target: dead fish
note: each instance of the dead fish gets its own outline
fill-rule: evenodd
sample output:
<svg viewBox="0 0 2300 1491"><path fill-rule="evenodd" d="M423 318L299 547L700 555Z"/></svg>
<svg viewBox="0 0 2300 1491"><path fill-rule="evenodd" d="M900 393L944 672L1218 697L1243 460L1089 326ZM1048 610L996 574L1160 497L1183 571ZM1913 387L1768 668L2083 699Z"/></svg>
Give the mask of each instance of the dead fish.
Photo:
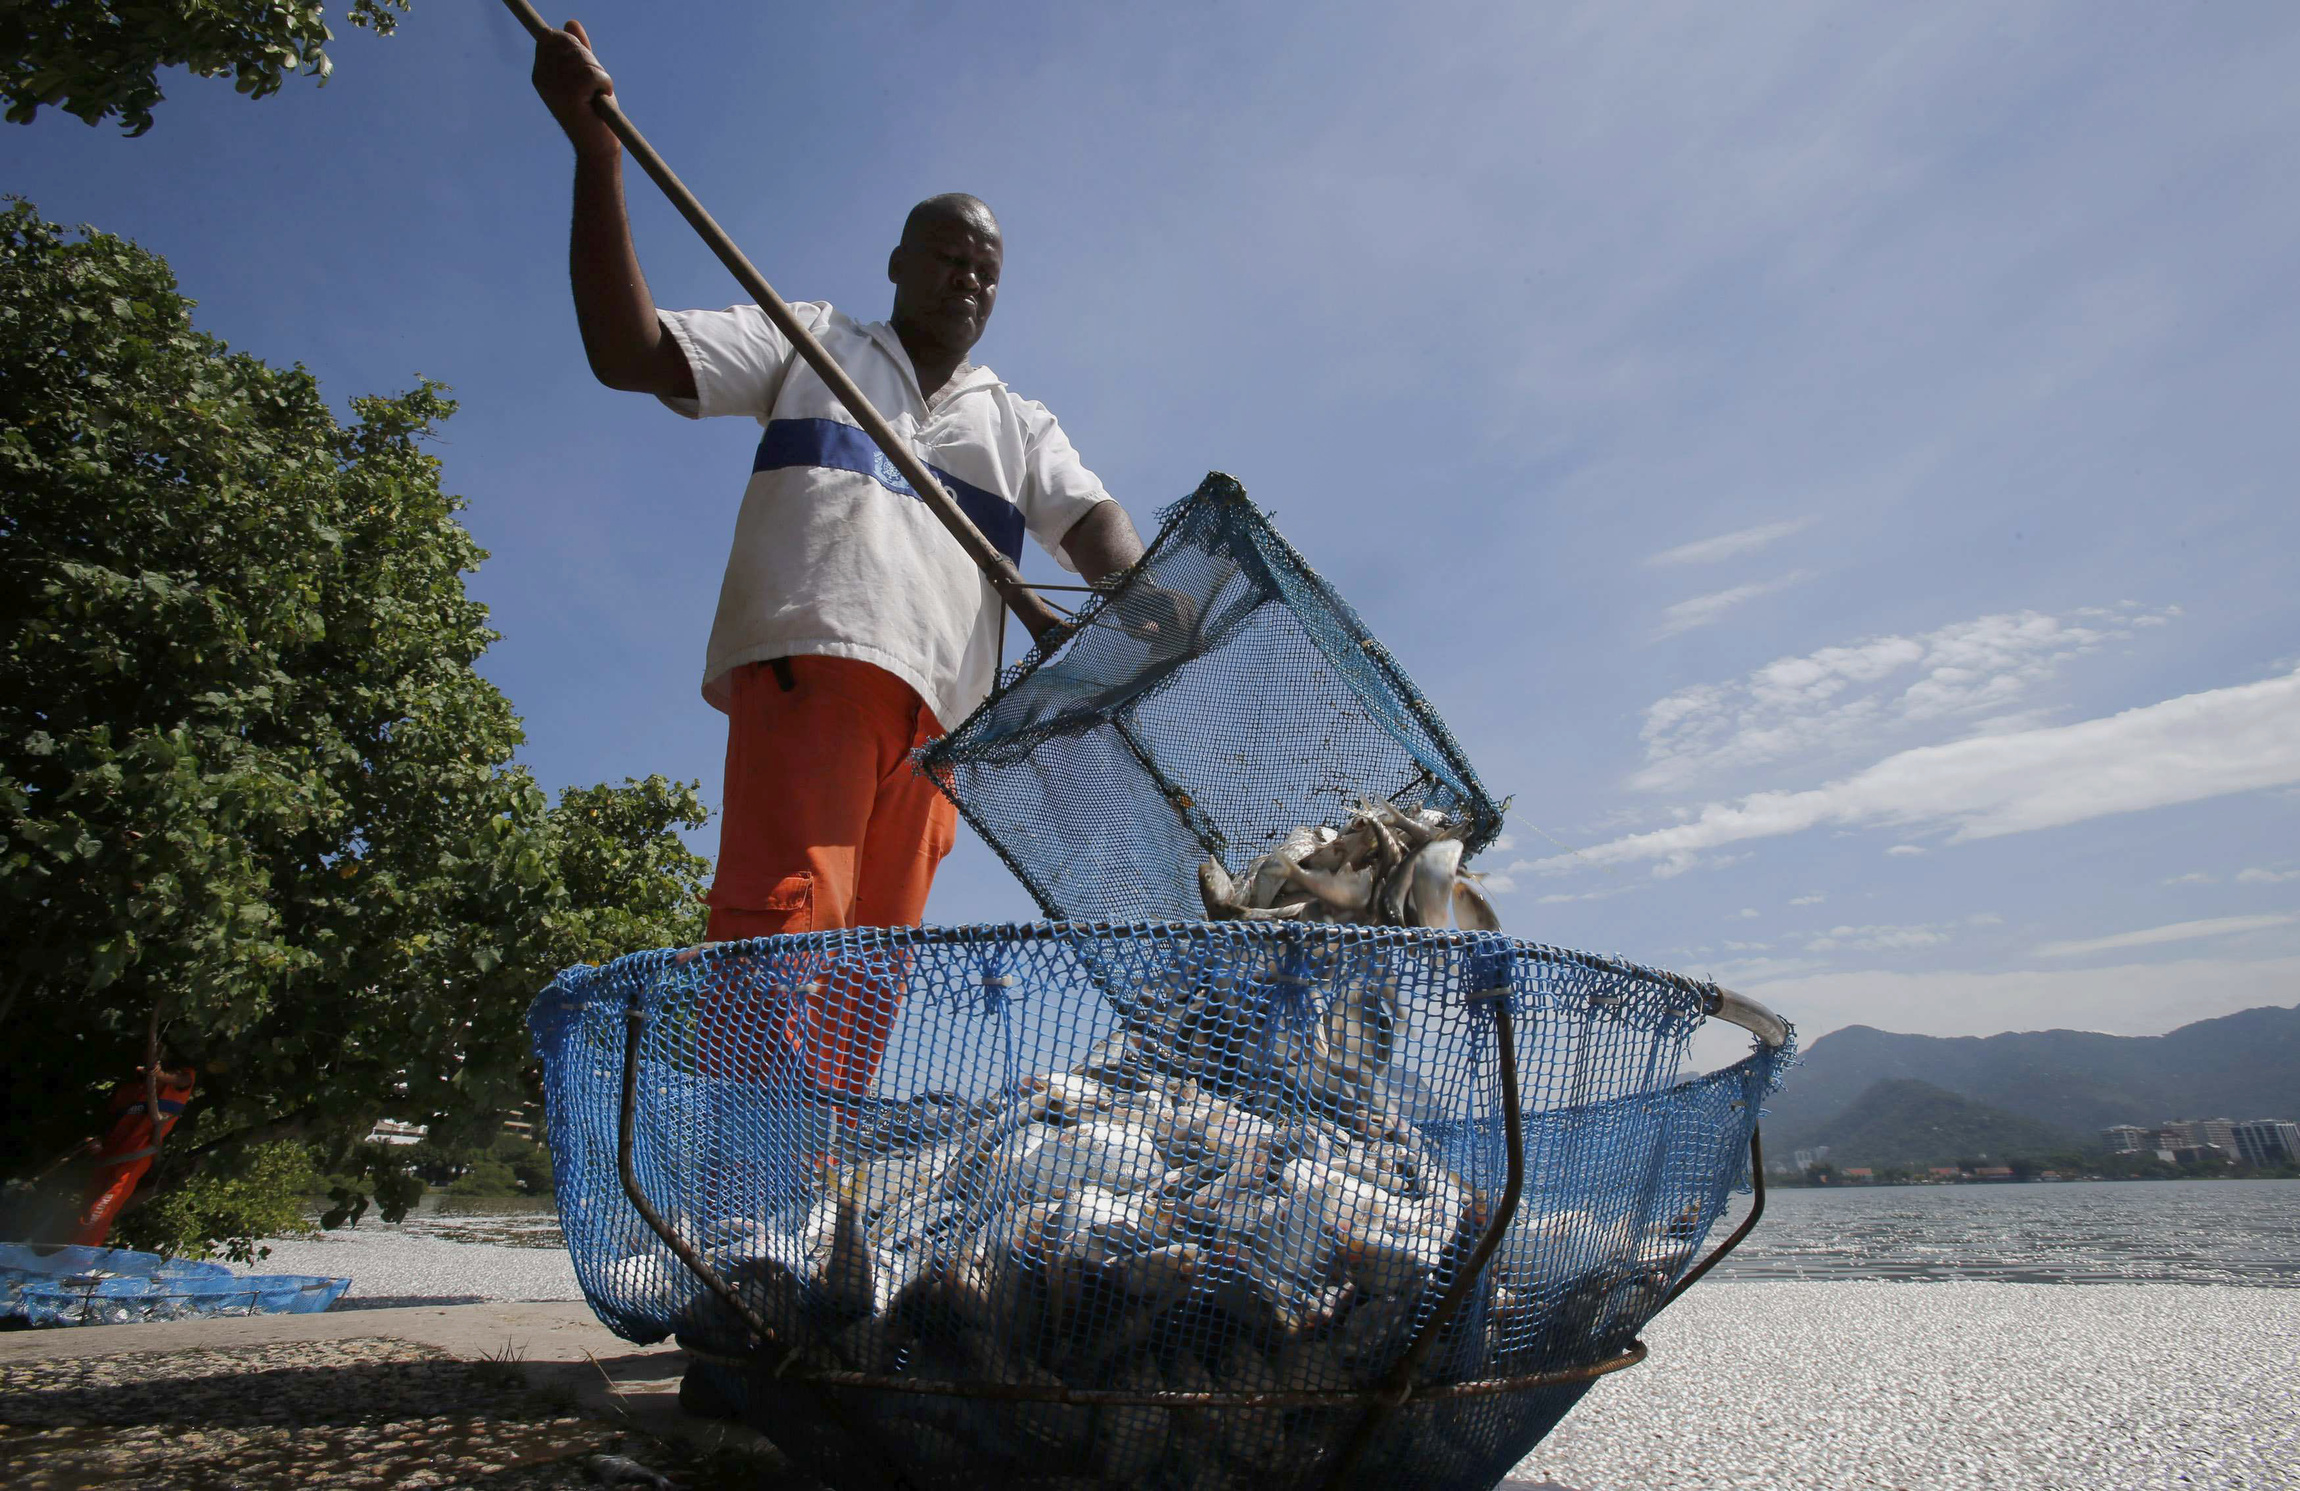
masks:
<svg viewBox="0 0 2300 1491"><path fill-rule="evenodd" d="M635 1460L619 1454L595 1454L587 1457L587 1467L593 1480L606 1487L629 1486L647 1487L652 1491L671 1491L677 1483Z"/></svg>
<svg viewBox="0 0 2300 1491"><path fill-rule="evenodd" d="M835 1317L875 1316L883 1303L881 1271L865 1230L863 1192L867 1179L867 1166L859 1163L843 1167L835 1182L836 1201L823 1270L817 1284L819 1305Z"/></svg>
<svg viewBox="0 0 2300 1491"><path fill-rule="evenodd" d="M1057 1073L1033 1078L1029 1109L1034 1118L1051 1123L1076 1123L1115 1106L1119 1097L1108 1086L1091 1076L1075 1073Z"/></svg>
<svg viewBox="0 0 2300 1491"><path fill-rule="evenodd" d="M1176 1225L1154 1197L1123 1194L1090 1184L1074 1190L1063 1205L1055 1229L1055 1254L1094 1269L1105 1268L1129 1255L1147 1252L1173 1242Z"/></svg>
<svg viewBox="0 0 2300 1491"><path fill-rule="evenodd" d="M1396 1195L1410 1195L1416 1192L1422 1167L1417 1152L1408 1145L1391 1141L1375 1141L1335 1155L1332 1162L1336 1168Z"/></svg>
<svg viewBox="0 0 2300 1491"><path fill-rule="evenodd" d="M1405 893L1402 920L1408 924L1431 928L1444 928L1452 919L1453 896L1462 850L1460 840L1446 839L1432 842L1417 853L1412 862L1410 881Z"/></svg>
<svg viewBox="0 0 2300 1491"><path fill-rule="evenodd" d="M1112 1089L1130 1091L1140 1088L1150 1080L1150 1066L1141 1038L1132 1030L1119 1030L1098 1041L1081 1061L1071 1069L1073 1074L1091 1078Z"/></svg>
<svg viewBox="0 0 2300 1491"><path fill-rule="evenodd" d="M1057 1402L1022 1400L1014 1404L1010 1415L1016 1430L1032 1451L1030 1458L1041 1462L1048 1458L1062 1459L1086 1449L1093 1431L1093 1408ZM1062 1376L1028 1361L1014 1364L1009 1380L1033 1386L1061 1387L1066 1385ZM1087 1481L1080 1483L1091 1491L1099 1491L1098 1483Z"/></svg>
<svg viewBox="0 0 2300 1491"><path fill-rule="evenodd" d="M651 1311L666 1310L676 1301L700 1288L699 1282L676 1260L660 1253L642 1252L611 1260L601 1271L607 1296L625 1307Z"/></svg>
<svg viewBox="0 0 2300 1491"><path fill-rule="evenodd" d="M1374 892L1374 870L1369 864L1326 871L1297 867L1291 877L1291 884L1307 892L1328 911L1349 914L1362 913L1371 904Z"/></svg>
<svg viewBox="0 0 2300 1491"><path fill-rule="evenodd" d="M1154 1307L1170 1303L1187 1293L1201 1278L1204 1251L1197 1243L1174 1242L1118 1260L1116 1275L1124 1291Z"/></svg>
<svg viewBox="0 0 2300 1491"><path fill-rule="evenodd" d="M1501 926L1497 911L1487 895L1479 878L1467 872L1460 872L1454 883L1452 893L1452 909L1455 926L1467 931L1500 932Z"/></svg>
<svg viewBox="0 0 2300 1491"><path fill-rule="evenodd" d="M1243 909L1238 898L1237 888L1218 858L1210 856L1199 867L1198 882L1202 902L1209 918L1213 920L1238 919Z"/></svg>
<svg viewBox="0 0 2300 1491"><path fill-rule="evenodd" d="M1259 1473L1270 1474L1284 1467L1286 1432L1283 1411L1269 1408L1231 1408L1214 1417L1223 1448L1231 1457ZM1268 1354L1246 1342L1236 1343L1212 1364L1211 1375L1217 1390L1243 1395L1273 1393L1281 1387L1278 1373Z"/></svg>
<svg viewBox="0 0 2300 1491"><path fill-rule="evenodd" d="M1345 1274L1367 1293L1379 1297L1414 1297L1442 1262L1451 1238L1433 1238L1424 1233L1375 1228L1362 1232L1342 1231L1336 1251Z"/></svg>
<svg viewBox="0 0 2300 1491"><path fill-rule="evenodd" d="M1154 1186L1163 1180L1170 1168L1151 1134L1140 1127L1099 1119L1068 1129L1044 1129L1025 1135L1018 1145L1009 1173L1018 1191L1035 1199L1062 1200L1081 1187L1094 1186L1124 1193Z"/></svg>
<svg viewBox="0 0 2300 1491"><path fill-rule="evenodd" d="M1170 1411L1146 1405L1106 1405L1100 1408L1095 1448L1099 1471L1107 1484L1124 1484L1147 1477L1163 1462L1168 1444ZM1166 1383L1154 1356L1144 1351L1124 1360L1110 1378L1107 1386L1121 1391L1150 1393L1166 1391Z"/></svg>
<svg viewBox="0 0 2300 1491"><path fill-rule="evenodd" d="M1385 1358L1409 1334L1421 1302L1417 1291L1413 1294L1392 1294L1363 1299L1351 1309L1340 1324L1335 1340L1349 1356Z"/></svg>
<svg viewBox="0 0 2300 1491"><path fill-rule="evenodd" d="M1346 828L1298 827L1234 878L1215 856L1201 863L1198 876L1201 898L1210 919L1286 920L1433 927L1457 924L1468 930L1498 930L1498 917L1480 885L1464 890L1460 867L1466 824L1430 807L1407 811L1381 800L1360 800Z"/></svg>

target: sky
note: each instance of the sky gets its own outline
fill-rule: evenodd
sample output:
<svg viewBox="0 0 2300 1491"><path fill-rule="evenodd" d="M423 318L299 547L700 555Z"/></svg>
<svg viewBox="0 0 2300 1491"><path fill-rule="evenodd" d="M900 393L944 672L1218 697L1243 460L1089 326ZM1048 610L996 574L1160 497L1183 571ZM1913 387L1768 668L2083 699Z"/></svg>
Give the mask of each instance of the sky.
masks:
<svg viewBox="0 0 2300 1491"><path fill-rule="evenodd" d="M950 189L989 199L1007 232L1003 295L977 359L1050 408L1143 529L1212 468L1232 473L1381 635L1512 809L1506 839L1478 862L1513 934L1715 978L1777 1007L1811 1037L1849 1023L1948 1036L2067 1026L2139 1035L2300 994L2300 511L2292 349L2299 344L2300 11L2284 5L1243 4L1157 6L597 4L580 11L630 113L784 294L883 317L885 255L911 202ZM589 378L563 271L571 157L526 81L530 44L499 6L422 0L391 40L340 28L333 81L256 102L177 72L145 138L56 116L0 129L0 187L168 256L207 331L276 363L303 362L336 402L437 377L462 401L436 449L490 560L469 582L504 635L482 664L526 719L524 758L547 788L663 772L718 794L725 726L697 694L704 644L756 428L739 419L696 425ZM634 171L633 229L659 304L718 307L741 293ZM1007 872L970 836L943 869L927 918L950 924L1034 914Z"/></svg>

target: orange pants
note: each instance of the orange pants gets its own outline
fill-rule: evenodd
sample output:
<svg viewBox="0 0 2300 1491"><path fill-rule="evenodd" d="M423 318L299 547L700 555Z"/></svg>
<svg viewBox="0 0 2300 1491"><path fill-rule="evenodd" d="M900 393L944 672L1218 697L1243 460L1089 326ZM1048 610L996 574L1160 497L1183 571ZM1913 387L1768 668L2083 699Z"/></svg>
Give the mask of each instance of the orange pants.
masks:
<svg viewBox="0 0 2300 1491"><path fill-rule="evenodd" d="M714 941L865 926L917 925L936 870L955 842L956 812L950 801L914 768L909 753L943 733L933 713L909 686L873 664L835 657L803 656L739 667L732 676L720 853L711 893L707 936ZM725 1009L751 1057L730 1064L755 1071L761 1050L805 1053L805 1066L819 1087L858 1094L868 1088L879 1064L899 1001L900 971L884 955L827 962L807 989L737 992Z"/></svg>

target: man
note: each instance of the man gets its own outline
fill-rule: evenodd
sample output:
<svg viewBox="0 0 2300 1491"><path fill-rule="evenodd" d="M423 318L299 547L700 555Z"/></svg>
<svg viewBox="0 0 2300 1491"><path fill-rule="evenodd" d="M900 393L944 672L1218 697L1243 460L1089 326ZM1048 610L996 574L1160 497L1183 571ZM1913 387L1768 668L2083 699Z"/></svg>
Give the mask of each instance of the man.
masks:
<svg viewBox="0 0 2300 1491"><path fill-rule="evenodd" d="M708 651L703 695L730 716L720 858L709 898L712 940L919 921L934 872L956 835L952 805L911 767L910 751L971 712L993 686L1003 612L988 582L756 306L709 312L657 312L631 242L622 193L620 144L589 107L613 86L576 22L539 43L533 81L577 153L570 271L584 346L595 375L610 387L653 394L686 416L750 415L765 428L738 518ZM951 193L914 207L888 263L894 306L886 323L859 324L822 303L795 303L794 310L998 547L1017 559L1024 531L1092 582L1130 566L1143 552L1137 533L1042 406L1016 397L988 369L966 361L995 305L1003 252L997 221L979 199Z"/></svg>
<svg viewBox="0 0 2300 1491"><path fill-rule="evenodd" d="M577 155L569 273L591 370L608 387L653 394L686 417L750 416L765 430L738 516L707 654L702 693L730 718L718 862L708 899L710 940L920 922L935 871L955 841L955 809L912 765L911 752L969 714L993 687L1004 613L989 582L757 306L713 312L658 312L638 263L622 196L620 143L590 109L593 96L614 91L579 22L538 42L533 81ZM861 325L820 302L791 307L996 546L1017 560L1025 532L1092 583L1133 565L1144 549L1129 519L1077 457L1052 415L967 359L994 308L1003 256L999 224L978 198L950 193L914 207L886 267L895 292L888 321ZM808 990L728 991L726 1060L756 1072L796 1058L817 1089L860 1094L875 1074L895 1013L896 970L853 959Z"/></svg>

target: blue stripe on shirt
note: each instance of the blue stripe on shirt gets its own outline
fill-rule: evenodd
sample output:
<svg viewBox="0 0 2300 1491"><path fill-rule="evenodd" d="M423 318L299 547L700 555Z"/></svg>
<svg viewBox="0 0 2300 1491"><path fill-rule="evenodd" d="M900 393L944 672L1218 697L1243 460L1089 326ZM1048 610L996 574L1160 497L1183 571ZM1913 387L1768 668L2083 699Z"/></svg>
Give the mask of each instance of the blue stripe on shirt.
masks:
<svg viewBox="0 0 2300 1491"><path fill-rule="evenodd" d="M866 476L894 493L917 498L917 492L862 429L831 418L773 420L766 428L754 460L753 473L793 467L836 469ZM1026 525L1018 508L1003 496L958 479L931 465L927 469L950 489L960 507L1000 552L1019 564Z"/></svg>

